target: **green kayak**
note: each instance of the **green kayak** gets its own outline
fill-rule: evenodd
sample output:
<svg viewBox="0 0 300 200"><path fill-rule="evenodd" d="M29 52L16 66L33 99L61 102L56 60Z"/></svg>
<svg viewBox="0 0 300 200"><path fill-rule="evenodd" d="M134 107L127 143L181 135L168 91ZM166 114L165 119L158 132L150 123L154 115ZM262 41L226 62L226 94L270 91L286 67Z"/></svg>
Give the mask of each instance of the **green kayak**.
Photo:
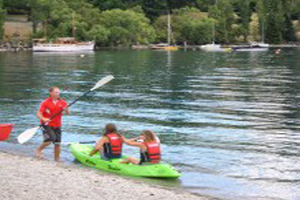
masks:
<svg viewBox="0 0 300 200"><path fill-rule="evenodd" d="M106 171L111 172L127 175L139 177L167 178L176 178L182 175L174 168L174 167L167 163L153 164L138 165L130 164L123 164L119 163L121 159L113 159L108 161L101 159L99 153L95 154L95 155L90 157L89 154L94 146L83 144L74 143L70 145L70 149L75 158L84 164L98 169L102 169ZM124 155L123 158L127 158Z"/></svg>

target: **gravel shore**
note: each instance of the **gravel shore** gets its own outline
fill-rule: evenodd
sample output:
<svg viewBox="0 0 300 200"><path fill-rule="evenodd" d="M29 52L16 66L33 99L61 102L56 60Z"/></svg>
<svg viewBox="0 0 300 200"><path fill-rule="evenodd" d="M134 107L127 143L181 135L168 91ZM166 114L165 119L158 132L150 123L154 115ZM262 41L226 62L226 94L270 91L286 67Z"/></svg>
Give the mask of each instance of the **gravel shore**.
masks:
<svg viewBox="0 0 300 200"><path fill-rule="evenodd" d="M150 185L142 182L117 176L118 175L107 174L87 168L83 168L73 165L67 165L62 163L58 164L52 161L40 160L30 157L22 156L4 152L0 152L0 200L33 200L37 199L48 200L76 200L89 199L93 200L102 199L108 200L117 199L126 199L137 200L144 199L155 200L153 199L191 200L195 199L202 200L208 200L208 198L194 195L179 189L177 190L166 189L162 187Z"/></svg>

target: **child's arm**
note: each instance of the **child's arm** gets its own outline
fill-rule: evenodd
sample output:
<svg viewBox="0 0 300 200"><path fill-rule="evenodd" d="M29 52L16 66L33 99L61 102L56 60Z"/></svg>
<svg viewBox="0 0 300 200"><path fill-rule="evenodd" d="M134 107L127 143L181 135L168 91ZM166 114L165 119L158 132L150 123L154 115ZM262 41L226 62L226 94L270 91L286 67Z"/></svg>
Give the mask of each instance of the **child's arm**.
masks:
<svg viewBox="0 0 300 200"><path fill-rule="evenodd" d="M123 142L128 145L140 147L145 145L142 144L144 143L138 142L135 141L138 139L140 138L138 137L130 139L126 139L123 135L121 135Z"/></svg>
<svg viewBox="0 0 300 200"><path fill-rule="evenodd" d="M89 156L92 156L98 152L102 152L103 150L103 144L105 143L105 139L107 138L103 137L97 142L98 143L94 146L96 147L90 152Z"/></svg>

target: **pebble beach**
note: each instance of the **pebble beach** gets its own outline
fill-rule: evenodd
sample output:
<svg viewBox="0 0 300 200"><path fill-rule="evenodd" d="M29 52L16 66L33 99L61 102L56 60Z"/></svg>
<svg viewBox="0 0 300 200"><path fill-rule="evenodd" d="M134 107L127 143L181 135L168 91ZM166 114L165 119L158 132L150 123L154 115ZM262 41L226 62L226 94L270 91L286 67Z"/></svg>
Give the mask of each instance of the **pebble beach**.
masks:
<svg viewBox="0 0 300 200"><path fill-rule="evenodd" d="M117 199L129 199L133 200L146 199L152 200L156 199L191 200L195 199L200 200L208 200L209 198L191 194L179 189L170 189L145 183L111 174L107 174L93 169L64 164L46 160L39 160L32 157L22 156L10 153L0 151L0 172L1 176L0 183L0 200L18 200L16 199L28 200L40 199L47 200L71 200L91 199L89 200L102 199L110 200Z"/></svg>

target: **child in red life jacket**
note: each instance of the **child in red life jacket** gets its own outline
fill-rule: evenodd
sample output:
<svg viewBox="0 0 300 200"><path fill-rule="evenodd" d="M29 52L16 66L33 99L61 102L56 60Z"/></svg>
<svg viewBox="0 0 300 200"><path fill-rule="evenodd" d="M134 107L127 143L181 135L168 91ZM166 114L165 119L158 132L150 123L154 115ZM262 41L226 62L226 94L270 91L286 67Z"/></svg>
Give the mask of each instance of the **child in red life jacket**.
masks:
<svg viewBox="0 0 300 200"><path fill-rule="evenodd" d="M160 147L158 139L155 134L155 133L149 130L144 130L146 131L143 131L139 138L135 138L130 140L128 140L123 136L122 136L124 143L129 144L127 145L135 146L140 148L140 159L137 159L129 157L121 162L121 163L125 163L142 164L147 162L148 163L156 164L160 162L161 158L161 154ZM138 139L142 140L142 142L135 141Z"/></svg>
<svg viewBox="0 0 300 200"><path fill-rule="evenodd" d="M123 141L121 136L117 131L117 129L115 125L113 124L106 124L105 131L104 135L103 136L96 144L95 148L91 151L89 155L92 156L98 152L100 153L102 159L107 160L113 159L116 158L121 158L122 156L122 149Z"/></svg>

